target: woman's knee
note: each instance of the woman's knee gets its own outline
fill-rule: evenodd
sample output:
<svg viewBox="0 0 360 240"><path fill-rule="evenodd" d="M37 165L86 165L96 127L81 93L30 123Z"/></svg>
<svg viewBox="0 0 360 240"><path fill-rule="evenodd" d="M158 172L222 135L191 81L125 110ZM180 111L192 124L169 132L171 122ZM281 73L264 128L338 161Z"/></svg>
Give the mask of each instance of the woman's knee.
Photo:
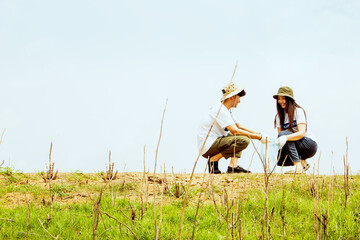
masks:
<svg viewBox="0 0 360 240"><path fill-rule="evenodd" d="M307 159L313 157L317 152L318 147L316 142L313 142L310 146L305 152L305 154L303 153L301 154L305 156L302 158Z"/></svg>
<svg viewBox="0 0 360 240"><path fill-rule="evenodd" d="M292 132L285 130L283 130L279 132L278 137L286 135L288 135L292 134Z"/></svg>

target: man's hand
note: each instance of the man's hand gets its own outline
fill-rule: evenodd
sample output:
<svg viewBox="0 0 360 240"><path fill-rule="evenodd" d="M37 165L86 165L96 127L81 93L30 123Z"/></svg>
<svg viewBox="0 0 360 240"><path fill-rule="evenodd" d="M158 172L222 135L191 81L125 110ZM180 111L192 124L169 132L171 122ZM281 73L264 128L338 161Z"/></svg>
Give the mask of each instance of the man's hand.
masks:
<svg viewBox="0 0 360 240"><path fill-rule="evenodd" d="M261 133L261 138L259 140L262 144L266 144L267 141L268 143L272 141L272 139L265 133Z"/></svg>

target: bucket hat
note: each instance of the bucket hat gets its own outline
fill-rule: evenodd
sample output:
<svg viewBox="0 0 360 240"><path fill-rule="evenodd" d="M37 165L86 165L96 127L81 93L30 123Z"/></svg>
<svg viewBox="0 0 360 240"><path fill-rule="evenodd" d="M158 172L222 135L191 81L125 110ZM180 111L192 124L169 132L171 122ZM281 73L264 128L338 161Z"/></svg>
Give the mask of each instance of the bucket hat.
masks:
<svg viewBox="0 0 360 240"><path fill-rule="evenodd" d="M290 87L284 86L282 87L280 87L277 94L272 96L274 99L278 99L278 96L283 96L288 97L295 101L295 100L294 96L293 91Z"/></svg>
<svg viewBox="0 0 360 240"><path fill-rule="evenodd" d="M231 82L229 84L225 86L222 90L223 96L221 99L221 101L223 101L231 97L236 95L245 89L242 87L238 87L235 83Z"/></svg>

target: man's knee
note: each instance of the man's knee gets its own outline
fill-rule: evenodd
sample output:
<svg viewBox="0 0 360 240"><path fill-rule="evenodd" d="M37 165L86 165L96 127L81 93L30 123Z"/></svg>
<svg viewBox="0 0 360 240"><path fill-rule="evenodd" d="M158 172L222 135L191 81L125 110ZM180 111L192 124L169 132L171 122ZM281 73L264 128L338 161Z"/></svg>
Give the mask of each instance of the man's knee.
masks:
<svg viewBox="0 0 360 240"><path fill-rule="evenodd" d="M237 141L233 144L235 144L239 147L243 149L245 149L250 143L250 138L246 136L239 136L234 140Z"/></svg>
<svg viewBox="0 0 360 240"><path fill-rule="evenodd" d="M243 149L244 149L249 145L250 141L249 137L245 136L228 136L226 140L228 142L226 142L227 147L239 147Z"/></svg>
<svg viewBox="0 0 360 240"><path fill-rule="evenodd" d="M247 146L246 147L250 144L250 138L248 137L243 137L243 144Z"/></svg>

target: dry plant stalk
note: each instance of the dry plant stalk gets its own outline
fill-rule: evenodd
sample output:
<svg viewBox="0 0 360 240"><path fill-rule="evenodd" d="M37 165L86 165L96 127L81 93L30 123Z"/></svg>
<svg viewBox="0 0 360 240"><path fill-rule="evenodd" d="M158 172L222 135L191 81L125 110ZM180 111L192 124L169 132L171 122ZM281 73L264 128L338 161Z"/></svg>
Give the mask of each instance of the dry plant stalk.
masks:
<svg viewBox="0 0 360 240"><path fill-rule="evenodd" d="M146 179L146 166L145 162L146 152L146 145L144 145L144 157L143 161L144 165L143 163L144 167L143 172L143 181L146 181L145 177Z"/></svg>
<svg viewBox="0 0 360 240"><path fill-rule="evenodd" d="M185 192L184 202L183 203L183 207L182 211L180 224L179 229L179 234L178 238L179 240L181 239L181 235L184 218L185 213L186 209L187 201L188 196L189 188L191 185L191 184L196 166L199 159L204 148L205 144L212 129L220 112L221 108L224 105L222 104L221 104L218 111L210 128L199 153L195 162L194 165L187 188ZM233 72L232 77L230 82L232 82L237 68L237 61Z"/></svg>
<svg viewBox="0 0 360 240"><path fill-rule="evenodd" d="M136 219L136 206L133 207L129 199L128 202L130 207L131 213L131 217L132 223L134 223Z"/></svg>
<svg viewBox="0 0 360 240"><path fill-rule="evenodd" d="M234 211L238 213L240 212L236 210L236 206L239 206L239 203L234 202L237 200L231 199L233 200L229 201L229 195L234 195L231 193L229 194L226 189L225 187L222 192L223 192L222 197L222 206L225 212L225 215L222 215L226 222L227 226L227 232L226 237L227 239L230 233L232 237L233 240L234 238L234 230L236 230L237 223L239 222L241 215L239 214L235 214Z"/></svg>
<svg viewBox="0 0 360 240"><path fill-rule="evenodd" d="M348 159L348 138L346 138L346 156L344 156L344 189L345 203L344 205L346 210L347 207L348 197L350 194L350 190L349 179L350 171Z"/></svg>
<svg viewBox="0 0 360 240"><path fill-rule="evenodd" d="M2 141L4 134L6 130L6 128L5 128L1 136L0 141L0 145L2 142ZM4 162L4 159L0 165L0 167L4 164L5 160Z"/></svg>
<svg viewBox="0 0 360 240"><path fill-rule="evenodd" d="M172 168L172 174L173 176L170 184L166 184L165 186L165 190L166 190L173 196L177 198L180 198L185 192L185 188L183 183L184 181L185 180L179 177L179 178L176 176ZM165 183L167 183L166 180Z"/></svg>
<svg viewBox="0 0 360 240"><path fill-rule="evenodd" d="M328 202L326 216L327 214L327 220L326 231L325 233L328 240L329 238L329 230L330 214L330 207L331 191L332 185L331 183L327 186L329 187L328 192Z"/></svg>
<svg viewBox="0 0 360 240"><path fill-rule="evenodd" d="M211 130L213 127L220 112L222 105L223 104L221 104L219 109L213 122L210 128L202 146L201 150L200 150L194 165L193 168L188 185L187 189L185 191L185 195L184 199L182 212L180 224L179 231L179 235L178 239L180 240L181 238L182 227L186 208L187 201L188 195L188 189L191 185L192 180L197 163L201 155L201 153L203 150L206 142L211 131ZM210 178L212 178L211 174L210 173ZM216 204L215 205L216 207Z"/></svg>
<svg viewBox="0 0 360 240"><path fill-rule="evenodd" d="M226 231L229 232L230 229L231 231L231 235L232 239L235 239L236 231L238 227L238 223L240 223L239 228L239 237L241 240L241 215L240 213L241 209L240 204L241 206L240 200L235 200L233 199L230 208L228 205L229 212L227 218L230 218L230 220L227 220L228 224L228 230ZM234 212L231 212L231 210L235 205ZM233 202L236 201L237 201L237 203ZM227 234L228 237L228 233L227 233Z"/></svg>
<svg viewBox="0 0 360 240"><path fill-rule="evenodd" d="M326 239L329 239L328 233L329 217L326 213L322 214L321 213L321 217L316 213L314 213L314 215L319 222L320 222L323 227L324 237L325 235Z"/></svg>
<svg viewBox="0 0 360 240"><path fill-rule="evenodd" d="M8 219L0 218L1 222L2 221L15 222L16 222L16 221L12 219Z"/></svg>
<svg viewBox="0 0 360 240"><path fill-rule="evenodd" d="M265 197L264 208L264 213L262 223L262 239L271 239L270 223L269 218L268 205L269 185L269 181L271 176L275 169L277 164L276 163L271 171L270 166L270 161L267 156L268 142L266 138L266 142L265 155L263 158L261 155L258 151L254 143L250 137L253 146L259 157L262 163L264 171L264 193ZM265 226L266 228L266 233L265 235L264 228ZM280 153L277 162L278 162L281 154ZM286 159L287 158L285 158L284 163Z"/></svg>
<svg viewBox="0 0 360 240"><path fill-rule="evenodd" d="M141 208L139 209L140 213L140 219L142 220L144 215L147 210L148 206L148 199L149 193L148 195L149 188L149 184L147 179L146 176L145 158L146 154L146 147L144 144L144 161L143 159L144 165L143 175L142 186L142 190L140 194L141 204ZM144 201L143 194L145 191L145 204Z"/></svg>
<svg viewBox="0 0 360 240"><path fill-rule="evenodd" d="M206 172L207 168L207 164L206 163L205 170L203 176L201 185L200 187L200 191L197 205L196 210L196 212L194 218L194 222L193 227L192 238L190 239L194 239L195 234L195 230L198 224L197 223L197 218L201 201L202 194L204 190L203 186L205 181ZM201 218L203 208L201 208L200 216ZM207 186L209 182L208 181L206 186ZM204 204L201 205L204 206Z"/></svg>
<svg viewBox="0 0 360 240"><path fill-rule="evenodd" d="M135 221L137 221L136 218L136 207L133 207L131 204L129 199L127 199L128 201L128 203L130 207L130 217L126 215L122 209L117 210L120 211L124 216L125 217L130 220L131 220L134 225Z"/></svg>
<svg viewBox="0 0 360 240"><path fill-rule="evenodd" d="M281 207L280 212L281 217L282 221L283 229L283 236L286 240L286 222L287 224L286 217L286 186L284 182L283 184L283 191Z"/></svg>
<svg viewBox="0 0 360 240"><path fill-rule="evenodd" d="M100 205L101 200L104 188L106 187L106 183L101 189L99 195L97 199L94 203L93 206L93 219L94 217L93 224L93 240L97 239L96 238L97 229L99 221Z"/></svg>
<svg viewBox="0 0 360 240"><path fill-rule="evenodd" d="M314 199L314 208L313 212L314 218L314 238L316 239L320 239L321 237L321 226L323 229L324 235L328 240L328 236L329 214L329 208L327 208L327 212L323 214L321 208L320 203L320 199L322 195L323 187L324 189L325 184L324 179L321 187L319 181L320 180L321 180L319 176L320 168L320 164L319 164L321 156L321 151L319 157L318 162L318 168L317 170L318 174L317 179L319 180L316 180L315 171L315 166L314 169L313 174L313 178L311 182L310 190ZM330 187L329 190L330 192Z"/></svg>
<svg viewBox="0 0 360 240"><path fill-rule="evenodd" d="M59 235L56 236L56 237L52 235L52 234L47 231L40 219L37 220L40 222L41 226L47 234L48 234L54 239L58 239L59 237Z"/></svg>
<svg viewBox="0 0 360 240"><path fill-rule="evenodd" d="M163 211L162 213L163 207L164 193L164 189L162 188L161 187L161 192L160 207L160 214L159 225L158 230L158 234L159 236L161 232L161 228L163 217L163 213L162 215ZM167 180L166 182L165 166L165 165L164 163L164 170L165 178L164 182L166 185Z"/></svg>
<svg viewBox="0 0 360 240"><path fill-rule="evenodd" d="M0 145L2 143L3 137L5 133L6 129L7 128L5 128L1 136L0 141ZM1 165L0 164L0 166L1 166Z"/></svg>
<svg viewBox="0 0 360 240"><path fill-rule="evenodd" d="M27 207L28 209L27 223L27 227L26 238L28 240L29 238L30 222L30 207L29 200L26 193L25 194Z"/></svg>
<svg viewBox="0 0 360 240"><path fill-rule="evenodd" d="M57 178L58 170L54 173L54 165L55 163L51 161L52 151L52 146L53 146L52 142L51 142L49 154L49 164L50 165L46 166L46 174L44 173L41 174L43 179L46 183L48 181L55 180Z"/></svg>
<svg viewBox="0 0 360 240"><path fill-rule="evenodd" d="M44 173L41 174L43 179L45 182L45 183L49 182L49 186L50 202L50 215L47 220L50 221L52 217L54 197L52 193L52 187L51 182L56 179L58 174L58 169L54 174L54 165L55 163L51 161L52 153L52 145L53 147L52 141L50 145L49 156L49 165L45 167L47 168L46 174Z"/></svg>
<svg viewBox="0 0 360 240"><path fill-rule="evenodd" d="M156 201L155 203L156 195L156 185L154 182L154 186L153 191L154 191L153 196L153 208L154 220L155 234L155 238L156 240L160 237L158 235L160 230L161 222L159 228L159 230L157 225L156 208ZM164 109L162 117L161 122L160 132L157 146L156 151L155 161L154 172L154 178L155 178L157 163L158 152L160 144L162 134L163 122L167 106L168 100L169 99L166 99L166 103Z"/></svg>
<svg viewBox="0 0 360 240"><path fill-rule="evenodd" d="M252 220L255 234L255 237L258 238L258 236L255 222L255 217L254 215Z"/></svg>
<svg viewBox="0 0 360 240"><path fill-rule="evenodd" d="M102 180L103 178L104 182L108 182L109 180L109 182L116 179L117 177L118 172L117 170L114 174L114 164L116 163L112 162L111 161L111 150L109 150L109 164L106 168L106 172L105 177L103 173L102 174Z"/></svg>
<svg viewBox="0 0 360 240"><path fill-rule="evenodd" d="M222 218L224 218L224 217L221 212L218 208L218 206L217 206L214 192L213 175L211 174L209 175L210 183L210 193L213 200L214 207L216 211L217 215L217 219L218 219L220 224L222 224Z"/></svg>
<svg viewBox="0 0 360 240"><path fill-rule="evenodd" d="M132 231L132 229L125 224L120 221L106 212L101 210L99 211L104 214L110 218L113 219L119 223L119 224L125 226L128 230L129 228L129 231L133 234L136 239L139 239L136 234Z"/></svg>
<svg viewBox="0 0 360 240"><path fill-rule="evenodd" d="M315 172L315 165L314 163L313 174L313 178L311 182L311 186L310 190L313 198L313 205L314 211L313 209L314 219L313 218L314 226L314 239L319 239L320 237L318 231L318 223L317 219L315 215L317 212L318 206L317 202L318 203L319 198L316 185Z"/></svg>

